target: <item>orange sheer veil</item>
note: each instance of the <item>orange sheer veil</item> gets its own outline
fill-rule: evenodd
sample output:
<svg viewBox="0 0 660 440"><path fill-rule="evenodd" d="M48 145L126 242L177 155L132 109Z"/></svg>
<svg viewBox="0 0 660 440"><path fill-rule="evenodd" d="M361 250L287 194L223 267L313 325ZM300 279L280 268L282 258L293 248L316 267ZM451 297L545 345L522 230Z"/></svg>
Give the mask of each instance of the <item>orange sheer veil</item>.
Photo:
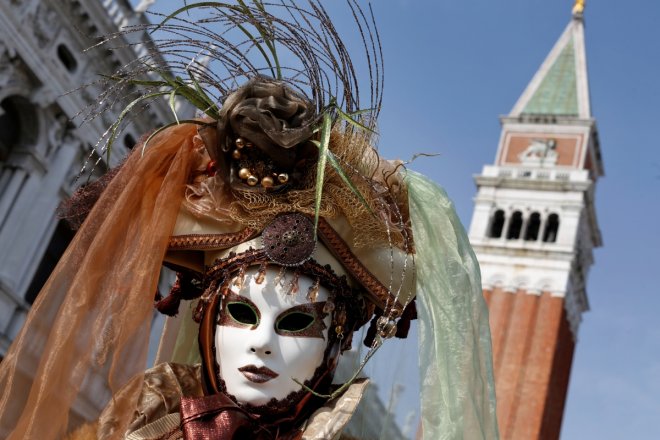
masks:
<svg viewBox="0 0 660 440"><path fill-rule="evenodd" d="M74 416L73 408L86 419L94 420L116 392L133 380L141 382L145 367L150 325L160 269L177 216L190 171L193 153L193 138L198 130L194 124L170 127L154 137L144 151L139 145L103 193L35 301L23 327L0 367L0 438L17 439L39 439L60 438L82 420ZM119 422L109 438L121 437L134 410L140 387L126 387L128 391L114 398Z"/></svg>

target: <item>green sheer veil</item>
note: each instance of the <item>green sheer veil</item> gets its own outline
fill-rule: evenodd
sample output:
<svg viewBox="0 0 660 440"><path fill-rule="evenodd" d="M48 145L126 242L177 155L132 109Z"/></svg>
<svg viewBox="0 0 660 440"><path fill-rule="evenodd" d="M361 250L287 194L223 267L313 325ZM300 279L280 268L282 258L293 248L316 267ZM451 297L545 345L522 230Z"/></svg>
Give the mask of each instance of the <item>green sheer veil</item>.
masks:
<svg viewBox="0 0 660 440"><path fill-rule="evenodd" d="M488 312L482 294L479 267L464 230L446 193L426 177L409 171L406 177L416 251L418 315L419 319L419 352L422 430L424 439L498 439L498 435Z"/></svg>

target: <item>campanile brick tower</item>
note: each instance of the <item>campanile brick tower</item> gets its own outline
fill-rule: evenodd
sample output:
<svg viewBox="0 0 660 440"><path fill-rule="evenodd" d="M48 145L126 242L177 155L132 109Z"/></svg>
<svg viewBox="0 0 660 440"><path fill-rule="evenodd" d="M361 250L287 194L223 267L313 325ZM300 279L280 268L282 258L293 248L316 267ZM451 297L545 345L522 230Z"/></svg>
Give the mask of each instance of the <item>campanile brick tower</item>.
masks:
<svg viewBox="0 0 660 440"><path fill-rule="evenodd" d="M594 207L595 182L603 173L596 122L591 116L584 40L583 1L577 1L570 22L508 116L501 117L502 129L494 165L486 165L476 179L478 191L469 235L481 265L484 294L490 310L499 427L502 439L555 439L559 436L575 344L582 313L588 310L586 288L587 274L593 262L593 248L602 245Z"/></svg>

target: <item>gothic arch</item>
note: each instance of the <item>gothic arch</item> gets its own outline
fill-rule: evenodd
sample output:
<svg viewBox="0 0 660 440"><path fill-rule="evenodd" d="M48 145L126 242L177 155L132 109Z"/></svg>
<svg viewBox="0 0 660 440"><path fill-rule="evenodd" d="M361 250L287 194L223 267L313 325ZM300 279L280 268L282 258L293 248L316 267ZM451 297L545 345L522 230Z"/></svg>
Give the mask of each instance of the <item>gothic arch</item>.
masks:
<svg viewBox="0 0 660 440"><path fill-rule="evenodd" d="M487 281L483 283L485 288L493 289L496 288L500 288L504 287L505 275L501 273L497 273L490 276Z"/></svg>
<svg viewBox="0 0 660 440"><path fill-rule="evenodd" d="M560 219L559 215L555 213L551 213L548 217L546 223L545 228L543 232L543 242L550 243L554 243L557 239L558 231L560 224Z"/></svg>
<svg viewBox="0 0 660 440"><path fill-rule="evenodd" d="M501 209L497 209L493 214L490 220L490 223L488 229L488 237L493 238L499 238L502 236L505 219L505 212Z"/></svg>
<svg viewBox="0 0 660 440"><path fill-rule="evenodd" d="M0 163L7 162L13 153L21 150L32 149L39 143L40 133L40 113L38 108L28 98L17 94L4 97L0 101Z"/></svg>
<svg viewBox="0 0 660 440"><path fill-rule="evenodd" d="M554 287L554 283L552 279L550 278L542 278L535 283L535 289L539 291L541 293L547 292L551 292L555 291Z"/></svg>
<svg viewBox="0 0 660 440"><path fill-rule="evenodd" d="M540 213L535 211L531 214L527 220L527 225L525 229L525 233L524 240L527 241L536 241L538 238L541 222L541 217Z"/></svg>
<svg viewBox="0 0 660 440"><path fill-rule="evenodd" d="M515 290L528 290L529 286L530 286L529 277L525 276L516 276L512 281L512 285Z"/></svg>
<svg viewBox="0 0 660 440"><path fill-rule="evenodd" d="M515 240L520 238L521 233L523 225L523 213L519 210L517 210L512 213L511 217L506 234L506 238L511 240Z"/></svg>

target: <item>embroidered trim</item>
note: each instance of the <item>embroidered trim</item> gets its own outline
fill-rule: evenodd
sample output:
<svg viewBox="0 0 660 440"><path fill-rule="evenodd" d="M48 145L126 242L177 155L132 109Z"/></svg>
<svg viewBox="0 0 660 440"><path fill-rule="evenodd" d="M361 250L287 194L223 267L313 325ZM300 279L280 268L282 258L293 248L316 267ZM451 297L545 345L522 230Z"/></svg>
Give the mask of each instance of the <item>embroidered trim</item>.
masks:
<svg viewBox="0 0 660 440"><path fill-rule="evenodd" d="M172 236L169 241L168 250L197 250L222 249L232 247L242 243L252 238L258 234L250 228L246 228L241 231L223 234L190 234L178 236Z"/></svg>
<svg viewBox="0 0 660 440"><path fill-rule="evenodd" d="M321 217L318 223L318 234L320 239L351 275L358 280L363 287L378 301L377 305L384 310L385 305L389 305L391 310L391 315L397 317L401 315L404 306L397 301L393 303L393 299L388 290L359 260L352 252L347 244L325 219Z"/></svg>

